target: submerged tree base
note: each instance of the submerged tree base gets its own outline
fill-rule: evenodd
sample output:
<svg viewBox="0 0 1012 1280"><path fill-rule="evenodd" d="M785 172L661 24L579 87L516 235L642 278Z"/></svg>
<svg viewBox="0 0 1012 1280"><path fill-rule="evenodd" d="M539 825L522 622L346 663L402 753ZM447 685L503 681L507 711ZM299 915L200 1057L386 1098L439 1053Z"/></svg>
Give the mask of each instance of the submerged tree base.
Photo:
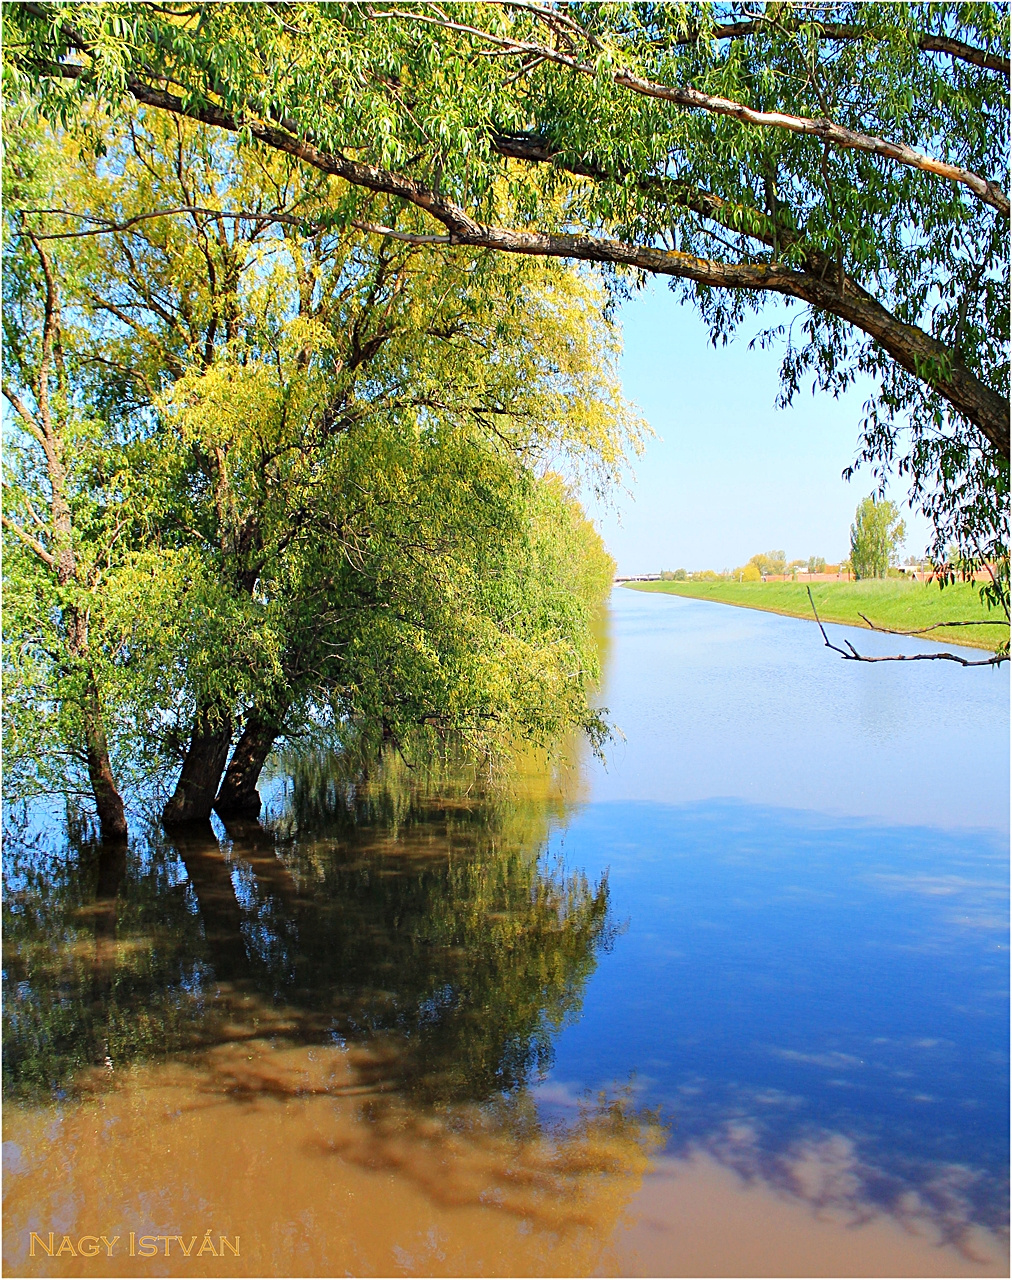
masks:
<svg viewBox="0 0 1012 1280"><path fill-rule="evenodd" d="M202 708L198 713L196 724L175 791L163 810L162 821L168 829L196 822L206 822L210 816L231 743L231 719L219 709Z"/></svg>
<svg viewBox="0 0 1012 1280"><path fill-rule="evenodd" d="M261 801L257 785L261 772L279 733L279 726L275 718L265 718L252 711L248 717L243 731L234 749L214 805L215 810L222 816L255 817L260 813Z"/></svg>

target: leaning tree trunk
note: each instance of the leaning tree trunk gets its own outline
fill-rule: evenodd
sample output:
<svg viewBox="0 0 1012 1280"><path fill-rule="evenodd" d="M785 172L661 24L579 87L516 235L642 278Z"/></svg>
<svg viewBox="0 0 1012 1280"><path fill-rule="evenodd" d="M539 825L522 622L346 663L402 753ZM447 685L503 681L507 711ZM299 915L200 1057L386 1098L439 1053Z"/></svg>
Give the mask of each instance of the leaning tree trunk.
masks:
<svg viewBox="0 0 1012 1280"><path fill-rule="evenodd" d="M255 708L249 714L243 731L234 750L214 806L220 815L256 817L261 809L261 798L256 788L261 771L279 732L281 715L260 714Z"/></svg>
<svg viewBox="0 0 1012 1280"><path fill-rule="evenodd" d="M103 842L120 843L127 839L128 831L124 804L116 786L111 764L99 695L93 672L87 671L83 715L88 772L96 805Z"/></svg>
<svg viewBox="0 0 1012 1280"><path fill-rule="evenodd" d="M163 824L168 827L195 822L205 822L209 819L222 773L227 759L232 733L231 716L222 707L209 703L198 704L191 740L174 793L164 808L162 816Z"/></svg>

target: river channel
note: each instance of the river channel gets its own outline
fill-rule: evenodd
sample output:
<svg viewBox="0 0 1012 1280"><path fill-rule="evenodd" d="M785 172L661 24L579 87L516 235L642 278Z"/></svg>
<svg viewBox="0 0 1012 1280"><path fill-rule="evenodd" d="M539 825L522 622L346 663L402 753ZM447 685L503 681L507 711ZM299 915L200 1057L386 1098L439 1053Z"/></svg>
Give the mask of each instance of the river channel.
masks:
<svg viewBox="0 0 1012 1280"><path fill-rule="evenodd" d="M617 588L610 603L602 700L619 732L600 761L575 749L564 766L525 760L492 778L464 767L410 768L395 755L364 779L330 756L288 760L267 779L259 822L214 823L176 839L140 823L126 852L98 848L72 821L8 818L4 860L4 1262L6 1275L765 1275L1008 1275L1009 670L965 670L946 663L855 664L830 653L809 621ZM866 652L892 644L862 632Z"/></svg>

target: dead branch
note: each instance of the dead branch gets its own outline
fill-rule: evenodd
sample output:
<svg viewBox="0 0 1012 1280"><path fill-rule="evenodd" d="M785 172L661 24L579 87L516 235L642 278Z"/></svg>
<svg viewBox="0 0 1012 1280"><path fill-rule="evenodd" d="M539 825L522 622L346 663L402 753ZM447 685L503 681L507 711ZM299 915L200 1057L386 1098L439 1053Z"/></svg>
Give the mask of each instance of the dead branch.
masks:
<svg viewBox="0 0 1012 1280"><path fill-rule="evenodd" d="M888 628L875 624L859 611L859 615L865 622L870 629L884 633L905 636L916 636L925 634L936 629L948 627L995 626L1009 626L1008 621L996 620L975 620L939 622L924 628L911 630L897 630Z"/></svg>
<svg viewBox="0 0 1012 1280"><path fill-rule="evenodd" d="M1009 660L1009 655L996 653L985 659L977 660L970 660L948 652L933 653L929 654L868 656L859 654L853 645L849 640L845 640L846 649L832 643L829 639L818 613L810 587L807 590L815 618L826 646L846 660L870 663L906 661L922 661L945 660L954 662L964 667L998 666ZM900 632L890 634L909 634Z"/></svg>

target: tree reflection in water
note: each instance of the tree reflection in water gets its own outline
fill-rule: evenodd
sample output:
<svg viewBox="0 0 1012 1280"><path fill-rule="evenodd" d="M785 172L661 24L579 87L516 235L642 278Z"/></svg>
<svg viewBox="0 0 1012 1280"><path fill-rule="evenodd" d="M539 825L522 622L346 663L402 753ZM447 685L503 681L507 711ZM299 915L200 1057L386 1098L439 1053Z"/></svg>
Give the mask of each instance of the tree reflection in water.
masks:
<svg viewBox="0 0 1012 1280"><path fill-rule="evenodd" d="M636 1111L626 1093L589 1102L570 1123L550 1125L540 1118L528 1086L551 1067L553 1037L579 1011L586 982L618 931L610 915L608 887L541 856L552 824L564 816L578 781L518 765L504 786L455 765L410 770L394 755L370 773L351 772L337 756L286 761L285 786L264 821L228 820L221 841L210 824L170 836L158 832L125 853L73 836L57 850L25 835L7 847L5 921L8 959L4 1070L7 1095L30 1103L114 1088L129 1064L176 1062L196 1092L234 1099L355 1098L359 1124L319 1138L319 1150L366 1168L399 1168L441 1204L479 1202L535 1217L551 1204L579 1217L575 1187L588 1176L640 1172L663 1137L655 1114Z"/></svg>
<svg viewBox="0 0 1012 1280"><path fill-rule="evenodd" d="M7 842L6 1139L21 1161L8 1185L8 1267L23 1270L18 1241L31 1229L55 1219L114 1230L202 1231L211 1209L223 1228L251 1237L238 1274L582 1274L644 1267L620 1249L654 1249L658 1273L698 1274L725 1258L725 1274L737 1274L727 1243L738 1241L742 1257L769 1257L768 1273L806 1273L801 1257L821 1258L836 1274L990 1274L1002 1266L996 1219L972 1170L911 1165L909 1136L869 1147L865 1130L843 1123L823 1131L805 1115L804 1077L793 1090L751 1092L733 1040L686 1095L666 1161L634 1204L645 1225L631 1244L603 1253L666 1134L629 1092L575 1099L559 1078L539 1092L531 1088L550 1066L559 1030L578 1013L599 956L613 944L616 926L606 879L592 885L583 875L548 859L551 829L571 822L580 779L517 766L499 785L454 765L410 770L394 755L371 772L320 755L282 762L271 784L263 822L231 821L110 853L73 830L63 847L26 832ZM730 914L719 878L662 907L668 928L692 940L694 984L715 974L711 1007L721 1007L721 945L700 940L685 912L713 917L718 903L729 931L742 922L741 953L763 959L744 931L748 916ZM705 858L730 826L678 829L661 813L671 866L697 848ZM685 987L650 989L650 1018L694 1024ZM645 906L638 935L642 974L658 974L649 939L661 936ZM628 848L633 819L613 813L608 850ZM747 888L767 863L734 861L727 882ZM607 1004L608 1033L632 1034L634 1026L614 998ZM645 872L652 890L665 889L657 867Z"/></svg>
<svg viewBox="0 0 1012 1280"><path fill-rule="evenodd" d="M417 781L394 757L371 778L346 776L338 756L293 762L288 799L269 822L229 819L221 842L209 823L170 837L158 832L128 854L71 834L65 849L48 849L40 839L11 839L5 864L5 923L9 965L4 1079L9 1092L31 1098L63 1089L83 1065L126 1062L235 1037L237 1019L252 1035L284 1022L287 1036L308 1043L383 1042L387 1083L426 1103L483 1099L514 1089L550 1065L552 1037L579 1006L585 982L614 937L606 880L592 887L581 873L545 864L540 855L551 822L566 803L525 788L494 788L467 772L443 766Z"/></svg>

